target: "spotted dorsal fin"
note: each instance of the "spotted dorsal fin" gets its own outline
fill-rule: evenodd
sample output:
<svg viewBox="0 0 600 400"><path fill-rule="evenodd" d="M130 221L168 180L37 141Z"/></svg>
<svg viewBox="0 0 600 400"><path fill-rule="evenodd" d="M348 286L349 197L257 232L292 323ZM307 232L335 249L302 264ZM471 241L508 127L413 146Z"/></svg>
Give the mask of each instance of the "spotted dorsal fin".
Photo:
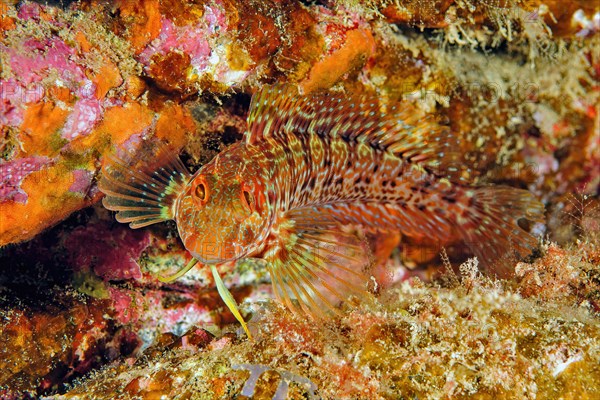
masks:
<svg viewBox="0 0 600 400"><path fill-rule="evenodd" d="M296 87L291 85L278 84L271 86L264 86L256 92L252 98L249 110L248 121L248 128L246 134L246 143L253 144L267 137L280 134L284 131L283 126L289 122L296 127L302 118L310 119L313 115L309 114L305 115L296 115L302 108L307 99L300 96Z"/></svg>
<svg viewBox="0 0 600 400"><path fill-rule="evenodd" d="M316 134L322 137L341 137L345 140L367 143L379 150L391 153L407 161L417 163L440 177L447 178L454 182L469 183L472 179L473 172L460 158L458 139L448 128L437 123L432 116L426 115L410 104L402 104L382 105L374 95L353 96L341 93L321 91L302 96L294 86L286 84L262 87L253 97L250 108L246 138L246 143L252 145L266 138L292 134L296 135Z"/></svg>

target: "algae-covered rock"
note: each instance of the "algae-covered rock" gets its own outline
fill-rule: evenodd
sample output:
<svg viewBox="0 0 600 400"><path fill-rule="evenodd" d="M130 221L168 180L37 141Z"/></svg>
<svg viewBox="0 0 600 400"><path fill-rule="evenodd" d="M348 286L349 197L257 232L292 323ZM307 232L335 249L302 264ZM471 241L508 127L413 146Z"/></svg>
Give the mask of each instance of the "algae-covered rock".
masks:
<svg viewBox="0 0 600 400"><path fill-rule="evenodd" d="M92 392L99 398L111 398L119 393L143 397L152 395L182 398L237 398L254 395L258 398L390 399L403 398L551 398L556 394L591 399L600 396L600 327L598 310L586 299L587 295L563 290L548 301L548 289L542 286L532 293L528 278L516 284L482 277L475 261L462 265L464 276L460 282L447 279L444 286L426 284L415 278L383 294L377 303L344 310L344 316L330 323L314 324L293 315L271 302L256 307L250 325L255 341L246 341L238 334L211 339L207 345L190 345L189 340L199 334L191 331L148 358L138 360L133 366L117 363L82 381L60 398L80 398ZM571 263L568 267L555 258L554 249L550 249L536 264L552 270L556 280L579 275L574 285L596 285L593 290L598 294L598 286L582 275L592 266L578 249L565 252ZM283 392L282 381L287 385L287 397L275 397ZM523 270L537 267L531 264L521 264Z"/></svg>

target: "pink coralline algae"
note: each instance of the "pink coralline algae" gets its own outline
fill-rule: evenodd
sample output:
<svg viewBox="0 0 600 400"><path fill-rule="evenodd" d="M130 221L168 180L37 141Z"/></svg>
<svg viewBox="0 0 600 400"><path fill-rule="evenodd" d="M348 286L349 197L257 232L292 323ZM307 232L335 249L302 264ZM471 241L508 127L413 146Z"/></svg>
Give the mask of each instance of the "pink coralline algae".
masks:
<svg viewBox="0 0 600 400"><path fill-rule="evenodd" d="M18 76L18 80L12 79L0 82L2 86L2 101L0 105L0 114L8 125L17 126L23 121L23 104L33 103L49 97L53 94L44 83L54 74L53 82L57 88L63 87L68 88L72 96L77 99L64 127L61 132L61 136L69 141L81 136L89 134L102 115L102 103L94 96L96 85L86 75L82 66L85 62L76 54L75 49L57 37L44 40L32 39L24 41L22 49L10 49L5 46L0 47L9 57L9 65L13 75Z"/></svg>
<svg viewBox="0 0 600 400"><path fill-rule="evenodd" d="M201 78L206 74L211 75L215 81L229 85L239 83L248 75L248 71L242 70L236 70L229 65L226 52L227 44L231 42L227 21L224 10L217 4L204 5L202 17L193 22L183 25L177 25L173 20L161 15L161 29L158 37L151 41L139 55L138 59L145 67L146 72L152 75L150 70L155 62L161 60L173 53L189 58L189 69L187 69L185 79L192 83Z"/></svg>
<svg viewBox="0 0 600 400"><path fill-rule="evenodd" d="M90 133L96 123L101 118L102 108L100 102L95 99L82 99L75 104L72 112L67 120L65 125L61 133L62 137L68 140L72 140L80 136L84 136Z"/></svg>
<svg viewBox="0 0 600 400"><path fill-rule="evenodd" d="M135 231L117 226L111 228L108 224L98 223L75 229L65 240L64 245L68 252L72 268L76 271L91 269L99 276L106 280L140 279L142 275L138 261L141 253L150 243L149 233L142 231Z"/></svg>
<svg viewBox="0 0 600 400"><path fill-rule="evenodd" d="M24 19L30 20L31 19L36 19L36 20L40 18L41 10L41 6L35 3L25 3L19 9L18 14L17 14L19 18Z"/></svg>
<svg viewBox="0 0 600 400"><path fill-rule="evenodd" d="M62 80L65 84L76 85L83 80L85 76L83 68L75 63L72 58L75 54L75 50L59 38L52 38L41 40L32 38L23 43L23 48L19 50L10 49L10 67L13 73L19 76L20 81L25 84L29 84L40 81L47 76L46 71L53 69L59 74L58 78Z"/></svg>
<svg viewBox="0 0 600 400"><path fill-rule="evenodd" d="M40 170L51 163L50 159L46 157L28 157L0 163L0 202L11 201L22 203L26 203L28 198L26 193L20 187L22 181L31 173Z"/></svg>
<svg viewBox="0 0 600 400"><path fill-rule="evenodd" d="M90 191L92 183L93 174L89 171L84 169L78 169L73 172L73 176L74 180L73 184L69 187L69 191L72 192L87 195Z"/></svg>
<svg viewBox="0 0 600 400"><path fill-rule="evenodd" d="M138 291L117 287L109 287L109 304L114 313L113 318L120 324L134 327L139 336L143 346L150 346L157 336L167 333L182 335L195 326L207 326L215 324L215 320L209 308L199 302L196 294L183 292L179 293L175 296L169 296L160 290L146 289L143 295Z"/></svg>
<svg viewBox="0 0 600 400"><path fill-rule="evenodd" d="M32 38L24 40L20 48L10 48L0 44L0 50L8 55L10 71L17 79L12 78L0 81L1 90L0 114L5 124L17 127L23 120L23 105L50 99L64 87L70 91L69 103L73 100L72 111L61 131L61 137L69 141L81 136L88 135L102 116L103 102L95 97L96 85L86 74L84 55L77 52L76 48L57 36L44 39ZM40 7L36 4L28 4L20 9L19 16L25 20L39 19ZM61 108L69 108L69 104L63 102ZM55 22L57 29L62 24Z"/></svg>
<svg viewBox="0 0 600 400"><path fill-rule="evenodd" d="M158 53L165 54L171 51L180 51L190 55L192 64L199 68L204 68L207 64L211 49L205 35L198 36L198 30L202 27L198 26L192 26L186 25L181 27L174 25L169 19L163 19L161 32L158 38L151 42L151 44L139 55L139 60L148 65L153 55Z"/></svg>
<svg viewBox="0 0 600 400"><path fill-rule="evenodd" d="M140 317L140 312L143 308L144 300L142 296L138 293L126 290L115 288L109 288L109 292L111 300L112 307L115 313L114 318L122 324L128 324L137 323Z"/></svg>

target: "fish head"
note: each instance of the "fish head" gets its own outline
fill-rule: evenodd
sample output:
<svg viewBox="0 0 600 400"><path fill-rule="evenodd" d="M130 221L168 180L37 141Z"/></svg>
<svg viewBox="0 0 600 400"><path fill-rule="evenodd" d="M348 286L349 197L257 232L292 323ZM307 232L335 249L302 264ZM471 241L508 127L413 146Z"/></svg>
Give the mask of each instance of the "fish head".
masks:
<svg viewBox="0 0 600 400"><path fill-rule="evenodd" d="M269 207L266 200L265 187L254 170L246 167L243 160L218 157L218 159L202 167L190 181L178 200L175 212L178 229L185 246L197 260L206 264L218 264L235 260L251 255L261 248L266 238L270 223Z"/></svg>

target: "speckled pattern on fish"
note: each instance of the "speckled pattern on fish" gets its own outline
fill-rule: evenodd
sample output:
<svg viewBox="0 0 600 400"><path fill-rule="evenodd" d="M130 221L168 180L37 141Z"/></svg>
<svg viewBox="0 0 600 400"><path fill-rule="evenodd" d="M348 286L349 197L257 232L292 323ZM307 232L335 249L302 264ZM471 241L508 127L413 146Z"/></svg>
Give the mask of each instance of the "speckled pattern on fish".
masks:
<svg viewBox="0 0 600 400"><path fill-rule="evenodd" d="M103 205L117 212L117 219L135 228L168 219L175 219L183 243L196 260L211 267L217 280L216 265L247 257L262 258L267 262L276 294L290 309L318 317L325 310L335 310L335 302L351 293L363 293L367 278L363 272L371 260L362 239L346 226L359 226L370 232L400 231L405 236L428 238L444 243L462 239L489 270L500 275L508 275L512 266L505 255L526 256L536 246L537 240L518 225L520 220L541 221L544 208L528 191L504 186L475 187L469 184L473 172L459 160L457 139L449 130L406 104L386 105L369 96L348 96L342 93L324 92L302 95L291 85L276 85L262 88L253 98L248 119L248 127L244 140L226 149L192 176L173 152L160 147L153 157L153 164L136 171L117 159L106 165L100 187L107 195ZM230 299L228 306L236 308Z"/></svg>

